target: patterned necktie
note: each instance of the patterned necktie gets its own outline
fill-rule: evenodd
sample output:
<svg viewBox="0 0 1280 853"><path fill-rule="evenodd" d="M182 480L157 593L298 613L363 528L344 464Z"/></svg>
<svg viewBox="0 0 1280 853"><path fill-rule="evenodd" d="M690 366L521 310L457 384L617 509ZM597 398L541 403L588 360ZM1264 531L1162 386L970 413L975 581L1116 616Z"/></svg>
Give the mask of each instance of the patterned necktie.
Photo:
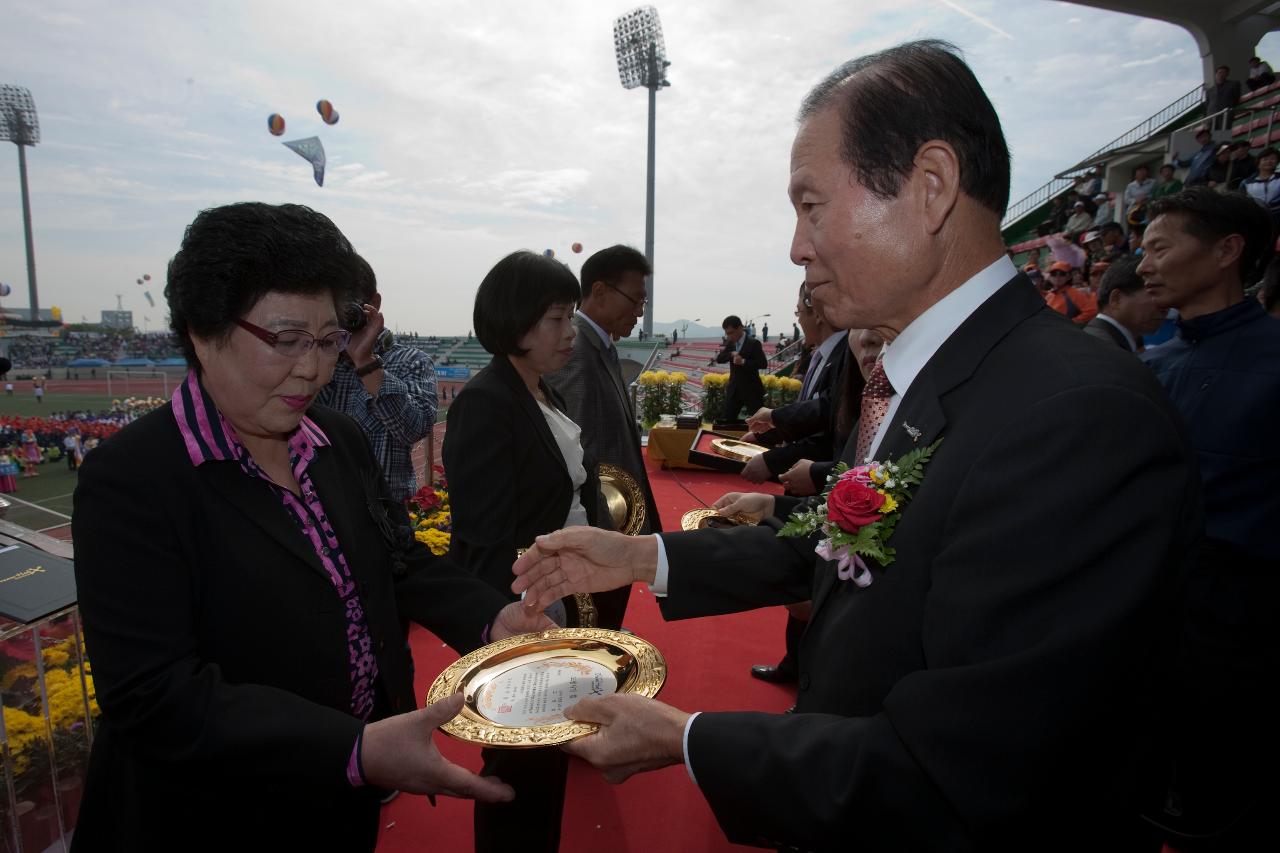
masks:
<svg viewBox="0 0 1280 853"><path fill-rule="evenodd" d="M800 400L809 400L812 394L812 386L814 378L822 362L822 354L815 349L813 357L804 377L801 391L799 397Z"/></svg>
<svg viewBox="0 0 1280 853"><path fill-rule="evenodd" d="M895 392L885 373L882 360L876 362L872 372L863 390L855 461L856 465L864 464L871 450L872 443L888 411L891 399Z"/></svg>

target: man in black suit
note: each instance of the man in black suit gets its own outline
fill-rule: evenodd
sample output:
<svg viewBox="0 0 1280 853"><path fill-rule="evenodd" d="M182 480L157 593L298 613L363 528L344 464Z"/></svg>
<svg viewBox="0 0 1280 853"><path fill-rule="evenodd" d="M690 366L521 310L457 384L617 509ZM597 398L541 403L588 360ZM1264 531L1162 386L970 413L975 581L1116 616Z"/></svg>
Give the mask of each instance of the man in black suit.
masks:
<svg viewBox="0 0 1280 853"><path fill-rule="evenodd" d="M757 340L748 336L740 318L735 315L729 315L722 324L725 335L722 349L715 358L715 363L730 363L730 378L726 387L723 420L738 421L742 409L746 408L748 413L755 413L762 406L764 390L759 371L768 367L762 344Z"/></svg>
<svg viewBox="0 0 1280 853"><path fill-rule="evenodd" d="M1108 266L1100 281L1097 294L1098 314L1083 328L1086 334L1136 354L1141 348L1142 336L1154 333L1165 320L1167 312L1156 304L1150 294L1145 291L1142 278L1136 273L1140 258L1125 255Z"/></svg>
<svg viewBox="0 0 1280 853"><path fill-rule="evenodd" d="M818 85L805 100L793 149L789 193L798 218L791 253L828 317L846 327L875 329L894 341L867 384L853 457L892 461L942 439L891 534L896 559L851 575L811 555L812 540L781 539L766 525L635 538L591 531L562 531L543 537L516 565L516 588L543 602L575 589L613 587L639 579L652 583L667 619L711 615L813 597L813 614L802 645L797 714L690 713L631 694L582 701L569 714L601 723L601 730L566 747L616 780L682 760L731 841L814 850L1134 849L1137 777L1155 711L1155 672L1175 634L1177 599L1198 526L1198 482L1181 424L1157 383L1135 358L1091 342L1050 310L1005 255L999 227L1009 193L1009 157L996 113L968 66L943 42L914 42L851 61ZM759 495L757 514L785 518L792 502ZM1119 421L1143 442L1099 442L1096 437ZM1080 446L1093 448L1088 464L1079 464ZM1098 513L1103 504L1126 507L1124 513Z"/></svg>

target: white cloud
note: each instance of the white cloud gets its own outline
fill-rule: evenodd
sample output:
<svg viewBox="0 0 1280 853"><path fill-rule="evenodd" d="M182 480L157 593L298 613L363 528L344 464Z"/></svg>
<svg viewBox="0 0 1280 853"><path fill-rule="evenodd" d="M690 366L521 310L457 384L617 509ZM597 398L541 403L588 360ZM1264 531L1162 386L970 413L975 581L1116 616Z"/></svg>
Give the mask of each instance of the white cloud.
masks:
<svg viewBox="0 0 1280 853"><path fill-rule="evenodd" d="M306 203L331 215L375 266L394 325L429 333L458 333L469 327L473 289L496 259L517 248L552 249L575 269L585 256L568 252L575 240L592 250L617 242L644 244L647 92L620 88L613 53L611 22L636 0L565 0L552 4L305 0L207 5L46 0L16 5L0 37L0 80L31 87L41 114L44 143L29 153L42 302L92 317L114 304L115 282L130 284L145 269L160 279L188 221L203 207L246 199ZM660 1L673 85L658 95L656 257L658 318L789 313L800 273L787 258L793 220L784 195L796 107L808 88L844 59L913 37L943 37L960 45L1001 114L1014 157L1014 200L1199 82L1199 61L1190 37L1175 27L1070 4L1005 0L798 0L785 4L753 0ZM15 169L5 154L0 157L0 279L20 282L26 273ZM326 187L315 187L309 166L279 141L319 134L330 157ZM313 105L328 97L342 115L337 126L324 126ZM266 116L282 113L289 127L281 139L267 134ZM143 312L142 295L125 288L126 307Z"/></svg>

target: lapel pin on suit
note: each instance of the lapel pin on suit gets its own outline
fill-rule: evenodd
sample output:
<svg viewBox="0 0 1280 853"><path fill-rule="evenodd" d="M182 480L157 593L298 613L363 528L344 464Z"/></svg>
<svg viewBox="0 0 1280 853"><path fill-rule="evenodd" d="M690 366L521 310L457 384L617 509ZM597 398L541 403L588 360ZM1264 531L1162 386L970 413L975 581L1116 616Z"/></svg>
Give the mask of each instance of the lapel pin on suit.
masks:
<svg viewBox="0 0 1280 853"><path fill-rule="evenodd" d="M921 430L904 421L901 425L911 438L914 444L918 444L922 434Z"/></svg>

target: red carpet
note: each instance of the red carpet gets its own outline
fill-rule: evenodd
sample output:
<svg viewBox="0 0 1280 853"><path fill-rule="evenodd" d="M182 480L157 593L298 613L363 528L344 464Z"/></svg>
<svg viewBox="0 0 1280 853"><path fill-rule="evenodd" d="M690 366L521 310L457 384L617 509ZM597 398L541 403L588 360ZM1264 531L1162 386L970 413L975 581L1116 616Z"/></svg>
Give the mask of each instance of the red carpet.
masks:
<svg viewBox="0 0 1280 853"><path fill-rule="evenodd" d="M785 613L780 607L727 617L664 623L652 595L640 584L632 592L626 622L627 627L656 645L667 659L670 674L659 699L686 710L760 710L780 712L794 702L794 690L758 682L747 674L752 663L774 663L781 655ZM682 765L635 777L620 786L609 785L590 766L575 760L570 765L561 849L565 853L650 853L693 853L755 849L729 844ZM378 853L407 853L411 851L470 851L473 846L470 803L441 797L433 809L424 797L402 795L383 809ZM666 471L650 466L650 477L665 529L677 529L680 516L689 509L709 504L726 491L747 489L750 485L733 475L688 470ZM423 696L433 677L458 657L430 633L415 626L410 636L417 672L417 695ZM436 741L448 759L475 770L480 766L479 749L437 734Z"/></svg>

